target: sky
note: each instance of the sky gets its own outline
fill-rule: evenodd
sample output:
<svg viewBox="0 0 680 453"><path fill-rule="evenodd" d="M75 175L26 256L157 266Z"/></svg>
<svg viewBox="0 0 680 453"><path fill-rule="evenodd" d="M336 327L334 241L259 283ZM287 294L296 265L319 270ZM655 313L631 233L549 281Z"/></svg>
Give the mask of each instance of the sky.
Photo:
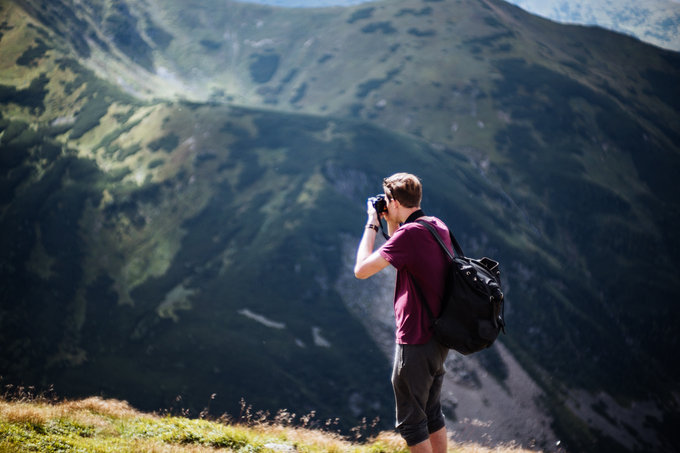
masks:
<svg viewBox="0 0 680 453"><path fill-rule="evenodd" d="M680 0L506 0L532 13L557 22L586 25L593 25L632 36L660 47L680 52Z"/></svg>

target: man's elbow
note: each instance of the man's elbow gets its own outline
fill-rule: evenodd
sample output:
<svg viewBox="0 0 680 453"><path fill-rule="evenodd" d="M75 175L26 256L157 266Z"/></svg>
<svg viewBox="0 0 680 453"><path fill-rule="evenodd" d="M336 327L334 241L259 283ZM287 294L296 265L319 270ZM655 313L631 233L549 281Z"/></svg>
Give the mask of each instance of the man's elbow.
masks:
<svg viewBox="0 0 680 453"><path fill-rule="evenodd" d="M358 279L367 279L370 275L365 272L361 267L357 266L354 269L354 276Z"/></svg>

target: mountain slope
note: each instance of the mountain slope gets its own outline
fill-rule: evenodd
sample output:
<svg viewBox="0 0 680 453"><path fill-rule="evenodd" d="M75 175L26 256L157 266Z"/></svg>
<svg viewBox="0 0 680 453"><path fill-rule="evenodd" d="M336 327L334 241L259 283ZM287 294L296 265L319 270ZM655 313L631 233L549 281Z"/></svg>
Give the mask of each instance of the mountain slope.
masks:
<svg viewBox="0 0 680 453"><path fill-rule="evenodd" d="M381 298L345 290L352 245L359 237L365 197L379 190L379 179L396 170L412 170L424 178L426 189L425 209L449 222L470 254L489 254L502 262L511 333L501 340L541 388L557 434L577 451L610 447L617 438L627 447L669 449L679 371L666 361L677 349L677 314L670 308L679 283L667 266L678 256L677 222L678 126L678 56L602 30L557 26L497 1L382 1L347 9L289 10L240 4L101 2L87 3L21 1L4 6L1 40L3 286L0 373L14 381L51 384L67 394L123 396L146 410L171 406L180 394L186 407L201 409L214 392L213 411L237 411L240 397L259 408L316 411L324 418L341 417L345 429L364 417L390 422L389 354L374 333L380 320L357 315L356 303L386 305L391 282L385 282ZM492 349L469 362L507 387L507 362ZM472 409L452 402L447 411L454 420ZM642 407L645 418L629 419L630 407ZM518 440L527 444L535 433L524 432Z"/></svg>

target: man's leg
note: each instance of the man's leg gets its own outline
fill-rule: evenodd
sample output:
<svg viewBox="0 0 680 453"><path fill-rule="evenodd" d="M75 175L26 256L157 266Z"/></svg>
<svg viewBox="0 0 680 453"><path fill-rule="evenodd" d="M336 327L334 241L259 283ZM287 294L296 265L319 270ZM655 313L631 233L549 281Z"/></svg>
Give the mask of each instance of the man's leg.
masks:
<svg viewBox="0 0 680 453"><path fill-rule="evenodd" d="M448 352L433 339L426 345L397 345L392 380L397 409L396 414L397 421L396 426L411 450L416 453L425 452L444 453L446 449L446 433L444 419L441 409L440 395L444 372L443 363Z"/></svg>
<svg viewBox="0 0 680 453"><path fill-rule="evenodd" d="M409 447L409 451L412 453L433 453L431 442L429 439L413 446Z"/></svg>
<svg viewBox="0 0 680 453"><path fill-rule="evenodd" d="M447 449L447 435L445 427L429 435L429 439L413 446L409 447L410 453L446 453Z"/></svg>
<svg viewBox="0 0 680 453"><path fill-rule="evenodd" d="M433 453L445 453L447 450L447 435L446 428L444 427L439 430L431 434L429 439L431 443Z"/></svg>

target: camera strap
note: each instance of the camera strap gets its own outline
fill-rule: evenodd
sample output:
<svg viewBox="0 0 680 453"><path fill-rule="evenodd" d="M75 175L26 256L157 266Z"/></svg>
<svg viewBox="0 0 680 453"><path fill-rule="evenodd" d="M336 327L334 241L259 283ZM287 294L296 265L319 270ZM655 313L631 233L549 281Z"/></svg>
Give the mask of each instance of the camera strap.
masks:
<svg viewBox="0 0 680 453"><path fill-rule="evenodd" d="M419 218L425 216L425 212L421 209L417 209L419 210L413 212L405 221L403 224L410 223L415 221ZM380 229L385 239L389 241L390 237L384 230L383 227L382 218L378 216L378 220L380 224Z"/></svg>
<svg viewBox="0 0 680 453"><path fill-rule="evenodd" d="M382 219L379 215L378 217L378 221L380 226L380 230L385 240L389 240L390 238L390 236L384 231Z"/></svg>

